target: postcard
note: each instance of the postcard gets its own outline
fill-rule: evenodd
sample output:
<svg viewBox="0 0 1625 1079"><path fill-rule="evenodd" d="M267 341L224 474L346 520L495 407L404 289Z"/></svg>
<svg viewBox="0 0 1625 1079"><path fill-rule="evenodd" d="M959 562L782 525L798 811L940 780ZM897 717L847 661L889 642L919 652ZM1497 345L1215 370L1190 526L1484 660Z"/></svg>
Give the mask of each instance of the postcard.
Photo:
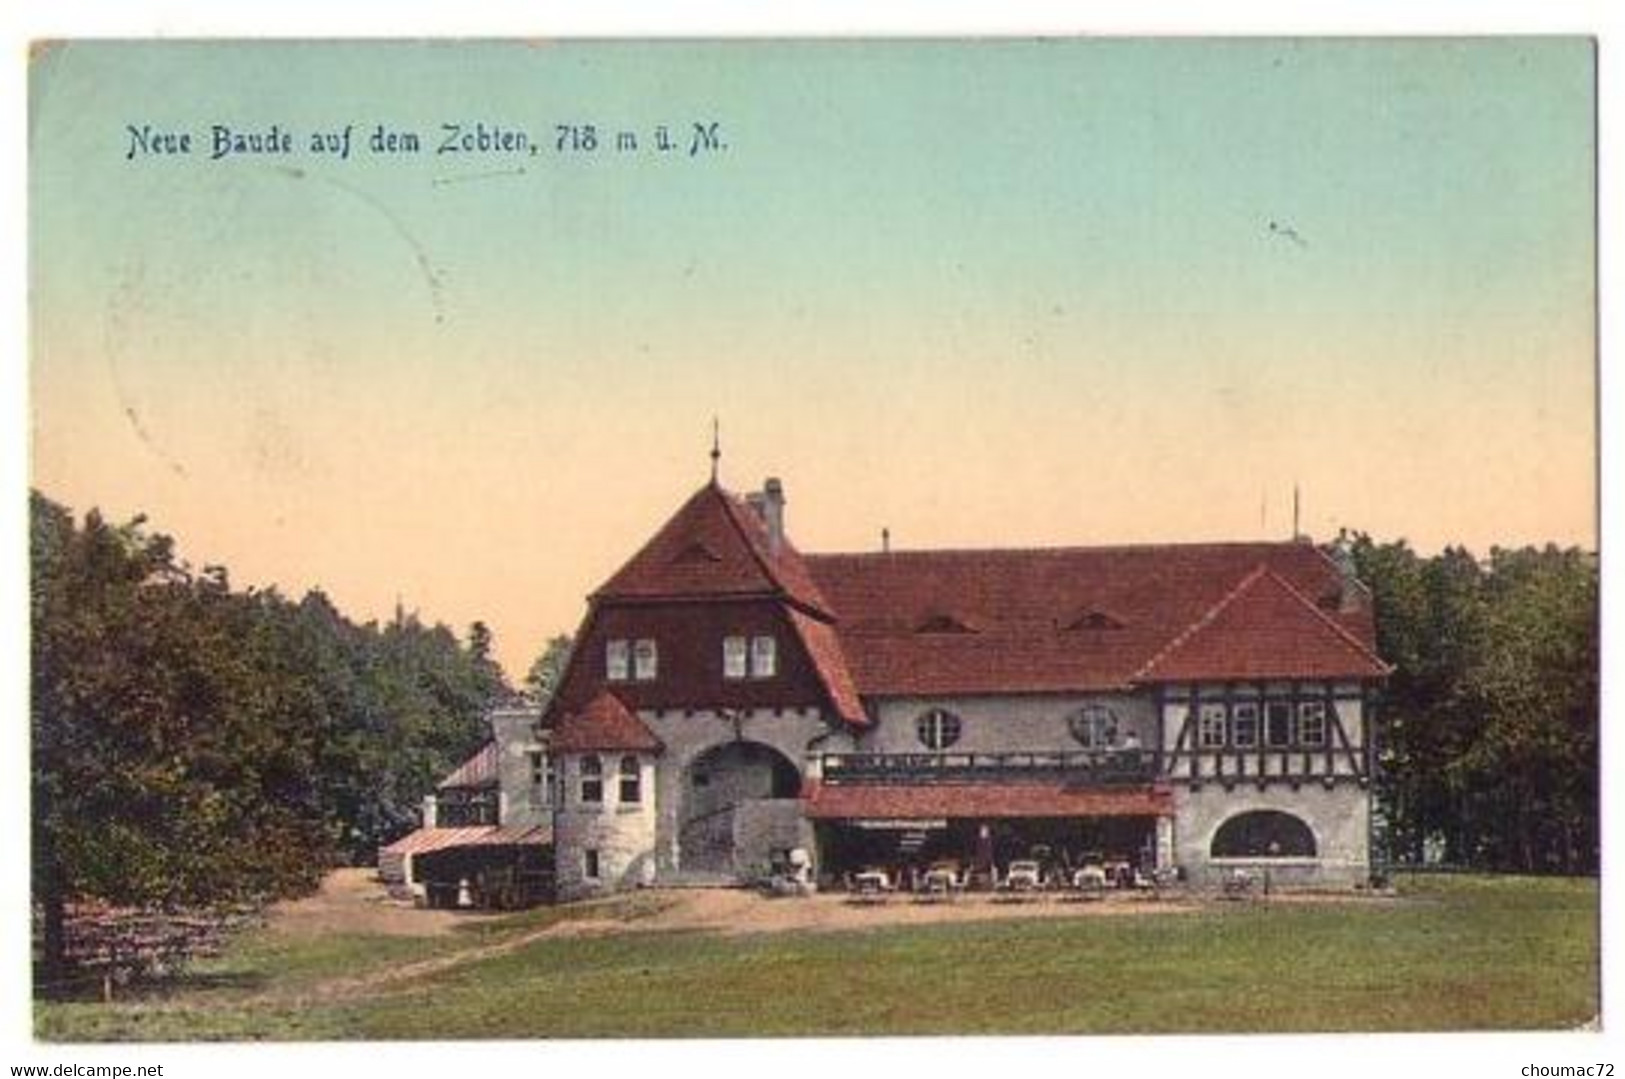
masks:
<svg viewBox="0 0 1625 1079"><path fill-rule="evenodd" d="M755 40L43 41L29 59L33 1033L42 1043L1411 1032L1597 1029L1600 1019L1596 50L1588 38Z"/></svg>

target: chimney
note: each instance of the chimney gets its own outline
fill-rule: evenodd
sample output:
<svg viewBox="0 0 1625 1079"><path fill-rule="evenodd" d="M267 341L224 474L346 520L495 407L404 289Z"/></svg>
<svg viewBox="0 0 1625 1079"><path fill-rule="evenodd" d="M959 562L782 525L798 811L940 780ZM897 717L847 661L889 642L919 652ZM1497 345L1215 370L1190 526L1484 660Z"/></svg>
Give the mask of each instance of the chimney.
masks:
<svg viewBox="0 0 1625 1079"><path fill-rule="evenodd" d="M784 509L786 502L781 481L775 477L769 477L764 481L761 510L768 534L770 550L774 555L778 555L784 540Z"/></svg>

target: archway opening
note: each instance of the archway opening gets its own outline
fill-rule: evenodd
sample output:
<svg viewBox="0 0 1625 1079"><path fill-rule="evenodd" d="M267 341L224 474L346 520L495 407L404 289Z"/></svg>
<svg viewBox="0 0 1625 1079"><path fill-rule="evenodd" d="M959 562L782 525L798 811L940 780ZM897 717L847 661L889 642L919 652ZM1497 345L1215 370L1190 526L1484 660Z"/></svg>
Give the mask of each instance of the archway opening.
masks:
<svg viewBox="0 0 1625 1079"><path fill-rule="evenodd" d="M685 871L729 873L741 870L743 853L753 862L761 852L739 852L736 823L762 804L799 798L801 775L793 763L780 752L762 743L739 741L716 746L697 756L686 769L680 810L679 837L681 864Z"/></svg>
<svg viewBox="0 0 1625 1079"><path fill-rule="evenodd" d="M1292 814L1276 810L1257 810L1241 813L1225 821L1216 832L1212 841L1210 855L1215 858L1317 857L1317 847L1314 833L1305 822Z"/></svg>

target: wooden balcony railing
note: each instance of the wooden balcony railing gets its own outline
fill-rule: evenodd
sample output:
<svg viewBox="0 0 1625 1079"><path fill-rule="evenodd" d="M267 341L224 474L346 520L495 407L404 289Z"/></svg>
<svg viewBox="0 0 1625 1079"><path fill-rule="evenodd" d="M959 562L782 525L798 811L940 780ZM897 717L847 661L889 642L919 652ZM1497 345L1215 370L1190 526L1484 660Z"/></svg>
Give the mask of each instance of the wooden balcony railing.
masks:
<svg viewBox="0 0 1625 1079"><path fill-rule="evenodd" d="M982 782L1042 779L1089 785L1143 784L1156 779L1160 763L1155 751L1140 748L1092 751L1024 752L827 753L820 756L822 781L829 784L894 783L912 784Z"/></svg>

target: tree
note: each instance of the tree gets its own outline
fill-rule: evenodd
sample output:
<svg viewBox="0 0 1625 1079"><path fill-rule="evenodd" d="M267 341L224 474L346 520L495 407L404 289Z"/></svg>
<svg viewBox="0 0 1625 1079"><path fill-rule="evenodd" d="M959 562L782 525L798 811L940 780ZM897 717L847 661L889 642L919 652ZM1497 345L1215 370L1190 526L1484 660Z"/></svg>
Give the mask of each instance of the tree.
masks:
<svg viewBox="0 0 1625 1079"><path fill-rule="evenodd" d="M544 707L556 691L568 665L573 648L573 639L568 635L556 635L548 640L542 652L532 664L525 677L524 683L530 696Z"/></svg>
<svg viewBox="0 0 1625 1079"><path fill-rule="evenodd" d="M1378 792L1388 824L1391 854L1419 863L1429 842L1442 843L1445 860L1481 868L1524 871L1594 871L1597 865L1597 570L1595 557L1575 550L1493 550L1485 563L1458 547L1424 559L1401 543L1378 545L1362 535L1352 548L1360 574L1375 592L1379 652L1396 667L1384 691L1382 776Z"/></svg>
<svg viewBox="0 0 1625 1079"><path fill-rule="evenodd" d="M142 518L113 526L92 510L79 525L67 509L31 492L31 688L33 889L42 917L47 973L61 967L65 910L70 899L95 898L123 906L174 908L261 902L310 889L335 859L363 860L413 825L422 795L484 740L486 710L509 693L482 623L473 625L466 648L444 625L427 626L403 611L387 626L352 624L318 591L292 603L273 590L234 590L222 566L195 572L178 558L170 538L146 532Z"/></svg>
<svg viewBox="0 0 1625 1079"><path fill-rule="evenodd" d="M281 660L281 643L261 622L262 608L275 598L232 594L221 569L194 576L175 559L170 539L144 533L141 518L113 527L92 511L79 529L67 511L36 494L31 499L31 701L34 891L43 913L45 968L58 969L63 959L63 913L69 898L93 896L123 905L177 907L260 900L311 886L322 867L323 837L310 786L313 713L297 679Z"/></svg>

